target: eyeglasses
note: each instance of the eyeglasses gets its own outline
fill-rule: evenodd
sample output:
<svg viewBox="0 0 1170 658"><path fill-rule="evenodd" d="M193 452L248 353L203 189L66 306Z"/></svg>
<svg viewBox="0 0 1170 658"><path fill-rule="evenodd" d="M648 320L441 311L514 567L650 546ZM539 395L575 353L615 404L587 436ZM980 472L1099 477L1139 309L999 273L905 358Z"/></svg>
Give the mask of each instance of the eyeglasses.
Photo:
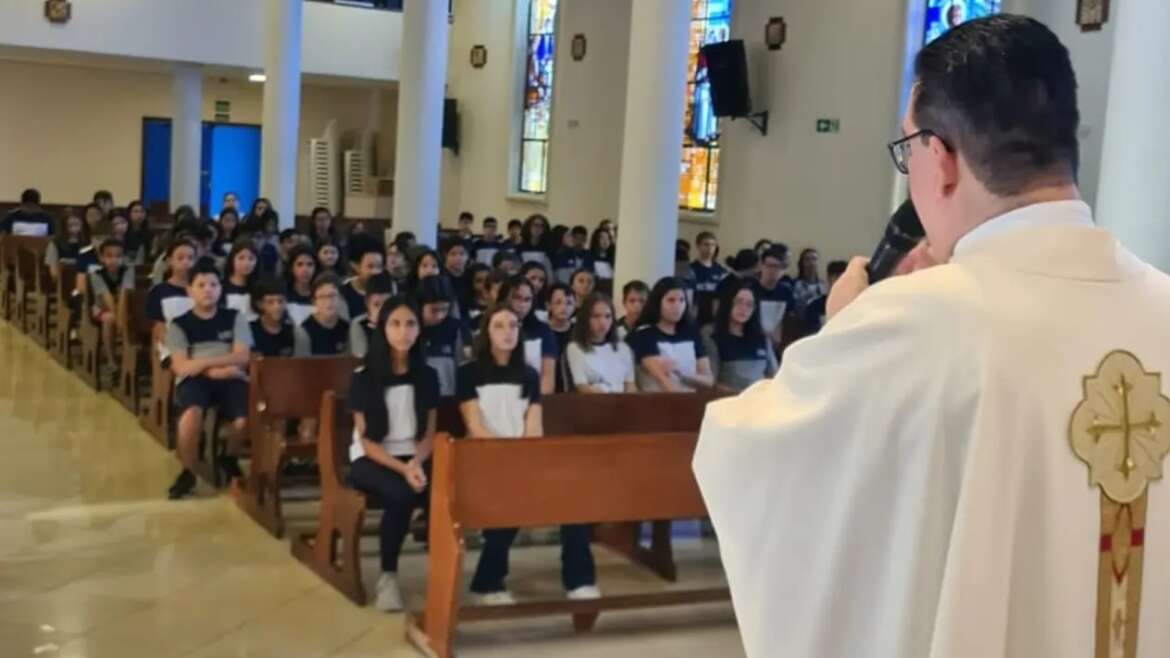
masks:
<svg viewBox="0 0 1170 658"><path fill-rule="evenodd" d="M912 141L921 138L925 141L930 137L937 137L949 151L950 147L945 140L932 130L928 129L923 129L888 144L888 149L893 160L896 168L902 175L909 175L909 167L908 163Z"/></svg>

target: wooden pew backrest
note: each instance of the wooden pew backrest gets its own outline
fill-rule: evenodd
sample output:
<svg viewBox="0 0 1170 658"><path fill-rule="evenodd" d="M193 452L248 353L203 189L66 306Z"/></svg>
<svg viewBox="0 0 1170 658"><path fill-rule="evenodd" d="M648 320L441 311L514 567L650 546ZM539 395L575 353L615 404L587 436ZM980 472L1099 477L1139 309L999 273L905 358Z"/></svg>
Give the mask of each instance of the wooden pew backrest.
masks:
<svg viewBox="0 0 1170 658"><path fill-rule="evenodd" d="M334 357L257 357L251 361L249 371L253 402L253 409L269 418L309 418L317 415L323 393L330 390L347 393L354 369L361 363L358 358L346 356Z"/></svg>

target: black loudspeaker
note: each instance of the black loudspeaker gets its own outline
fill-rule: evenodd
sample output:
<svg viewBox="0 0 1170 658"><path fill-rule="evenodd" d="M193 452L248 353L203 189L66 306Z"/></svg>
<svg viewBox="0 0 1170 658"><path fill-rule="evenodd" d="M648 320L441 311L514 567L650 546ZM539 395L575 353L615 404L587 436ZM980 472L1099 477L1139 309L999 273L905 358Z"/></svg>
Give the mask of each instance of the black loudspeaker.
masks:
<svg viewBox="0 0 1170 658"><path fill-rule="evenodd" d="M453 153L458 154L459 148L459 125L457 108L458 108L456 99L444 99L442 135L441 147L450 149Z"/></svg>
<svg viewBox="0 0 1170 658"><path fill-rule="evenodd" d="M745 117L751 114L751 104L745 48L742 39L705 45L701 50L707 64L711 98L715 115L719 117Z"/></svg>

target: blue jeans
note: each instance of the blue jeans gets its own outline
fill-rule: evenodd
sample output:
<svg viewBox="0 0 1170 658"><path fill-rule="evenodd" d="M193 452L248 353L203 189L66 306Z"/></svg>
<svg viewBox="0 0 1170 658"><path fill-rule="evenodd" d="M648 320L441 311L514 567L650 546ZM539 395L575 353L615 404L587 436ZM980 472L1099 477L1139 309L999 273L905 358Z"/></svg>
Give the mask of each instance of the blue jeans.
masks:
<svg viewBox="0 0 1170 658"><path fill-rule="evenodd" d="M471 592L483 594L506 590L504 581L508 573L509 550L518 532L516 528L488 529L483 530L484 544L471 586ZM561 555L562 567L562 581L566 591L596 583L595 567L589 544L591 528L587 525L563 525L560 530L562 549Z"/></svg>

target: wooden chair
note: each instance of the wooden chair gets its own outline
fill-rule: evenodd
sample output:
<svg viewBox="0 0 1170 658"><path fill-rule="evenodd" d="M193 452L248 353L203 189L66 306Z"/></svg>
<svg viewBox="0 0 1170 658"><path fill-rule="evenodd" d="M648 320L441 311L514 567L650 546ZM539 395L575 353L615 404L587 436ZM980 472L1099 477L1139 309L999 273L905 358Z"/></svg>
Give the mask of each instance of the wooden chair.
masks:
<svg viewBox="0 0 1170 658"><path fill-rule="evenodd" d="M73 310L71 296L76 275L75 266L63 264L60 268L60 276L53 284L53 293L56 318L50 336L49 349L51 356L67 369L71 369L74 351L74 341L72 333L76 326L76 315Z"/></svg>
<svg viewBox="0 0 1170 658"><path fill-rule="evenodd" d="M56 306L57 300L54 282L50 268L44 262L43 252L38 259L36 285L33 292L34 302L31 312L31 322L32 328L30 333L36 342L47 350L50 345L53 326L56 316Z"/></svg>
<svg viewBox="0 0 1170 658"><path fill-rule="evenodd" d="M166 449L174 448L172 407L173 399L174 377L170 369L162 366L158 345L149 337L149 352L151 374L150 381L151 390L148 402L139 418L139 424Z"/></svg>
<svg viewBox="0 0 1170 658"><path fill-rule="evenodd" d="M8 319L22 331L28 333L32 330L29 323L32 300L30 295L36 287L38 274L43 262L44 252L49 240L49 238L21 236L9 236L9 256L13 265L13 297L10 303L11 312Z"/></svg>
<svg viewBox="0 0 1170 658"><path fill-rule="evenodd" d="M349 461L348 454L352 431L351 416L340 395L330 392L322 399L317 457L321 482L321 502L316 533L294 537L292 550L294 555L327 582L360 606L367 599L360 575L359 543L369 502L364 494L351 488L346 482ZM546 396L542 404L546 434L594 435L698 431L706 403L723 395L707 392L688 394L665 393L598 395L561 394ZM678 579L670 542L670 521L658 520L653 523L651 547L645 548L639 543L641 521L595 525L594 540L608 546L669 581ZM446 400L439 407L437 417L438 430L452 436L465 434L458 406L453 400Z"/></svg>
<svg viewBox="0 0 1170 658"><path fill-rule="evenodd" d="M112 391L115 398L134 415L138 416L142 393L142 383L151 376L150 356L151 330L151 321L146 316L146 303L149 291L144 285L131 290L120 290L118 302L118 330L121 346L121 365L118 382Z"/></svg>
<svg viewBox="0 0 1170 658"><path fill-rule="evenodd" d="M249 367L249 404L248 435L252 446L248 477L236 485L234 492L237 502L245 512L276 537L283 536L285 526L281 498L284 467L288 458L314 459L317 455L316 441L288 435L287 428L289 420L316 418L319 414L321 397L325 391L347 391L354 371L361 360L349 356L343 357L271 358L254 358Z"/></svg>
<svg viewBox="0 0 1170 658"><path fill-rule="evenodd" d="M577 632L589 632L602 611L729 600L727 587L612 596L586 601L561 600L523 603L506 606L462 606L459 598L463 591L464 533L472 529L631 521L647 518L680 519L706 516L706 510L691 468L698 433L684 433L551 436L534 439L456 440L445 434L436 438L433 462L429 536L429 566L425 608L417 624L410 618L408 636L417 647L441 658L452 656L455 626L458 622L562 614L571 615Z"/></svg>
<svg viewBox="0 0 1170 658"><path fill-rule="evenodd" d="M0 317L6 320L11 320L13 310L13 301L15 294L16 240L16 235L0 235Z"/></svg>
<svg viewBox="0 0 1170 658"><path fill-rule="evenodd" d="M80 343L80 368L77 372L78 376L87 384L96 391L101 391L103 387L102 377L101 328L92 318L92 301L88 295L82 295L80 316L78 322L78 332Z"/></svg>

